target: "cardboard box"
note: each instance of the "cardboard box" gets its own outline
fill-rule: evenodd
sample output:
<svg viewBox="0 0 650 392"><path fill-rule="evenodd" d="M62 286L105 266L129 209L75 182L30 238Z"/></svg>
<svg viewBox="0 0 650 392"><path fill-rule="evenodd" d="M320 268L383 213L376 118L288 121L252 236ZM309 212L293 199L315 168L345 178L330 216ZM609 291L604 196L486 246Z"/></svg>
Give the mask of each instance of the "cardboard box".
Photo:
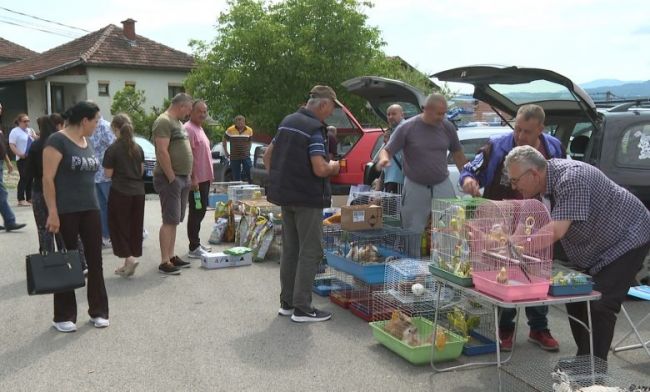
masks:
<svg viewBox="0 0 650 392"><path fill-rule="evenodd" d="M383 220L382 209L380 206L370 205L357 205L353 206L345 206L341 207L341 226L342 230L355 231L378 229L383 228Z"/></svg>
<svg viewBox="0 0 650 392"><path fill-rule="evenodd" d="M252 255L250 252L243 255L239 256L228 255L222 252L213 252L204 254L201 259L201 266L206 269L214 269L230 267L234 267L252 264Z"/></svg>

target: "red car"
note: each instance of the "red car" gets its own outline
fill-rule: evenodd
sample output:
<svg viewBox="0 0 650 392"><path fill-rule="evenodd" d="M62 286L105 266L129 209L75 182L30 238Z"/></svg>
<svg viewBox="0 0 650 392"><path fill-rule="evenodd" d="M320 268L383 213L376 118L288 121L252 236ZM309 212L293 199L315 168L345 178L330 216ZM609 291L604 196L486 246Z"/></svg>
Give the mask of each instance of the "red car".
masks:
<svg viewBox="0 0 650 392"><path fill-rule="evenodd" d="M336 158L340 163L341 169L338 175L330 178L333 195L344 195L349 193L350 185L364 184L364 171L367 163L371 161L373 156L382 144L383 129L379 128L364 128L347 107L335 108L335 112L324 122L337 128L337 151ZM366 99L381 118L386 120L385 112L387 107L394 103L400 103L404 109L406 117L417 114L424 99L421 93L405 83L399 81L377 77L358 77L346 81L341 84L349 91ZM266 146L260 146L255 149L253 166L251 170L252 182L262 186L267 186L268 176L262 159ZM418 101L414 103L414 96Z"/></svg>

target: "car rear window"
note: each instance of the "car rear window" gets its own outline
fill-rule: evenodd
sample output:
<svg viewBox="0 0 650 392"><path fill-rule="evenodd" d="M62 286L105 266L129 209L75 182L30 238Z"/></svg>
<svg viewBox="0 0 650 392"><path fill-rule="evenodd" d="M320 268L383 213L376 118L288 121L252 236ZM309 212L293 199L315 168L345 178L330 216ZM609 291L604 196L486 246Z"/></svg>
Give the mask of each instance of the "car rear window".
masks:
<svg viewBox="0 0 650 392"><path fill-rule="evenodd" d="M346 114L341 108L336 107L332 114L325 120L326 124L337 128L337 133L336 137L337 141L337 156L340 157L345 156L360 139L363 133L360 129L356 127Z"/></svg>
<svg viewBox="0 0 650 392"><path fill-rule="evenodd" d="M650 123L644 123L628 128L624 133L618 145L616 153L616 164L622 166L646 169L650 169Z"/></svg>
<svg viewBox="0 0 650 392"><path fill-rule="evenodd" d="M475 139L470 139L460 140L461 146L462 144L464 154L469 161L473 160L477 154L478 150L488 142L488 138L479 138ZM448 164L454 164L453 155L448 153Z"/></svg>

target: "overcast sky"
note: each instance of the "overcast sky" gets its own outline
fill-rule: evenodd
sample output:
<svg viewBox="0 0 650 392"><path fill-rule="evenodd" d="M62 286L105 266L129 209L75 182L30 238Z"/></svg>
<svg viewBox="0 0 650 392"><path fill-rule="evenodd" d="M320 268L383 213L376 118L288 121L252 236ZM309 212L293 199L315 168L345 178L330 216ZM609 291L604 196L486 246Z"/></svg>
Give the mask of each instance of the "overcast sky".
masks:
<svg viewBox="0 0 650 392"><path fill-rule="evenodd" d="M486 1L464 0L374 0L375 7L367 10L370 25L379 27L386 45L384 49L387 54L400 56L423 72L431 73L468 64L510 64L551 69L567 76L578 83L607 78L626 80L650 80L650 0L540 0L536 1L510 0ZM217 15L226 8L225 0L104 0L99 3L65 0L50 1L36 0L0 2L0 36L36 51L44 51L72 39L7 23L67 31L77 37L85 33L39 21L10 12L4 8L92 31L110 24L120 25L121 21L130 17L137 20L136 32L151 39L189 53L189 39L213 40Z"/></svg>

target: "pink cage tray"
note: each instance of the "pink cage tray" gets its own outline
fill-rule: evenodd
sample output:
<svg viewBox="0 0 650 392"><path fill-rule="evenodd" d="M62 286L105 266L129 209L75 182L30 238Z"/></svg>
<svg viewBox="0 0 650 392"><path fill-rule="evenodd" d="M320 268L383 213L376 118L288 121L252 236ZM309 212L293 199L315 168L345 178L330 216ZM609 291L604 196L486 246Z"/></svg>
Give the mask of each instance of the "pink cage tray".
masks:
<svg viewBox="0 0 650 392"><path fill-rule="evenodd" d="M536 276L531 276L532 283L527 280L518 268L508 268L508 284L504 284L496 282L496 276L498 272L493 270L487 271L473 271L472 277L475 289L484 293L505 301L512 302L527 300L531 300L546 299L548 296L548 292L550 284L550 280L541 278Z"/></svg>

